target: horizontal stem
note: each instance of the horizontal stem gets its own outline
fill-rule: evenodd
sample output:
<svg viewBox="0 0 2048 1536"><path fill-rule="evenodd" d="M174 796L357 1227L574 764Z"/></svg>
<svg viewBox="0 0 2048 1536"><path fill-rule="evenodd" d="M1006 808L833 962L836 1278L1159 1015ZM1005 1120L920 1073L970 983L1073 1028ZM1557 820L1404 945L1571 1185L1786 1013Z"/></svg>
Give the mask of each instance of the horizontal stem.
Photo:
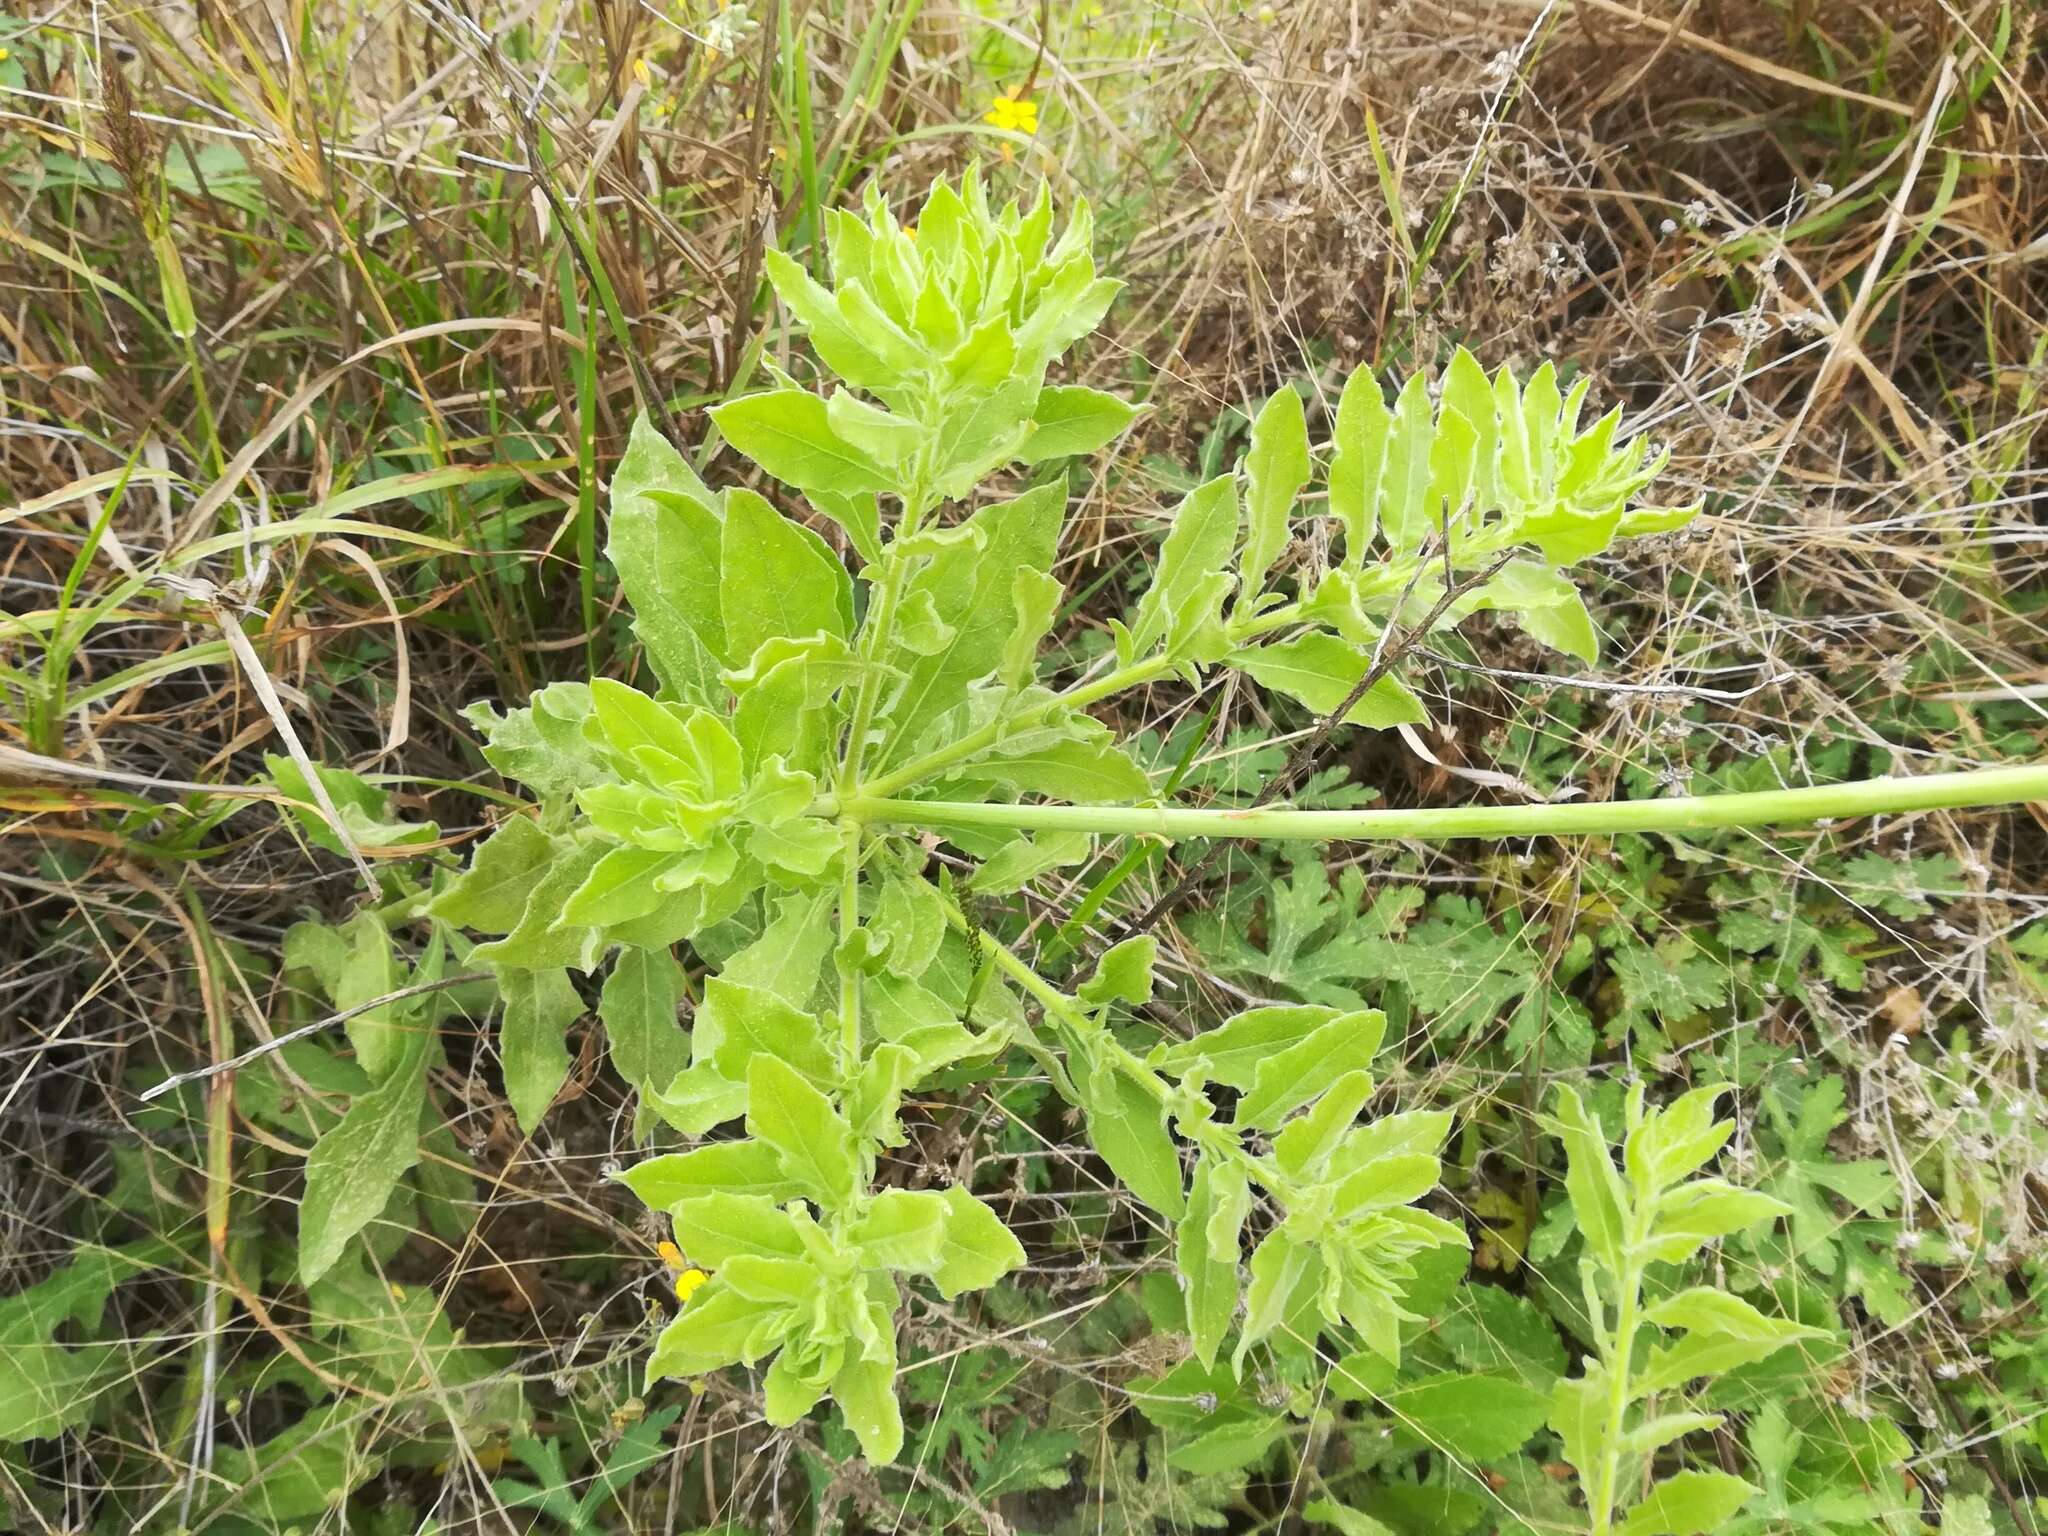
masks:
<svg viewBox="0 0 2048 1536"><path fill-rule="evenodd" d="M935 829L958 828L1078 831L1102 835L1153 836L1169 840L1212 837L1318 842L1420 839L1600 836L1631 832L1691 832L2048 800L2048 763L1757 792L1598 803L1364 810L1219 809L920 801L861 796L836 805L836 812L867 822Z"/></svg>

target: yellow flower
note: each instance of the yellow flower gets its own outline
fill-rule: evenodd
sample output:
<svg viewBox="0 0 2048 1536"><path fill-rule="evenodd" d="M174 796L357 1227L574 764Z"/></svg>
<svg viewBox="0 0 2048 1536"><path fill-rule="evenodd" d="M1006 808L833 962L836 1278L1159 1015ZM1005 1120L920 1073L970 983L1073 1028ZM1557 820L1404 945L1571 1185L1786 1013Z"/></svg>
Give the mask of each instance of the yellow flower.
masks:
<svg viewBox="0 0 2048 1536"><path fill-rule="evenodd" d="M0 47L0 62L4 62L11 57L11 51L4 47Z"/></svg>
<svg viewBox="0 0 2048 1536"><path fill-rule="evenodd" d="M1036 102L1028 97L1020 97L1013 93L1006 93L994 99L990 109L983 117L983 121L999 129L1034 136L1038 126L1038 110Z"/></svg>
<svg viewBox="0 0 2048 1536"><path fill-rule="evenodd" d="M657 1253L670 1270L675 1273L674 1286L679 1301L687 1304L691 1297L709 1278L706 1272L698 1268L689 1266L680 1248L672 1241L663 1240L657 1243Z"/></svg>
<svg viewBox="0 0 2048 1536"><path fill-rule="evenodd" d="M644 57L636 57L632 66L633 77L644 88L652 88L652 78L650 69Z"/></svg>
<svg viewBox="0 0 2048 1536"><path fill-rule="evenodd" d="M917 240L918 234L918 230L916 224L912 223L901 226L901 231L905 236L913 241Z"/></svg>

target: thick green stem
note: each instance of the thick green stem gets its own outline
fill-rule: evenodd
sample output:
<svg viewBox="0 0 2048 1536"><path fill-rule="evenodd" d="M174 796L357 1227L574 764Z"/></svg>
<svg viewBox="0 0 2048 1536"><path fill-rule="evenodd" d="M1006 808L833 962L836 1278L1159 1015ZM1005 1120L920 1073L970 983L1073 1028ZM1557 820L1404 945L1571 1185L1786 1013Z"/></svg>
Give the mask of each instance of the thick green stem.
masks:
<svg viewBox="0 0 2048 1536"><path fill-rule="evenodd" d="M1196 809L900 800L871 793L820 805L817 810L870 823L933 829L975 828L1078 831L1107 836L1149 836L1170 840L1217 837L1312 842L1558 836L1602 836L1633 832L1694 832L1936 810L2048 801L2048 764L2043 764L1748 793L1603 803L1338 811Z"/></svg>

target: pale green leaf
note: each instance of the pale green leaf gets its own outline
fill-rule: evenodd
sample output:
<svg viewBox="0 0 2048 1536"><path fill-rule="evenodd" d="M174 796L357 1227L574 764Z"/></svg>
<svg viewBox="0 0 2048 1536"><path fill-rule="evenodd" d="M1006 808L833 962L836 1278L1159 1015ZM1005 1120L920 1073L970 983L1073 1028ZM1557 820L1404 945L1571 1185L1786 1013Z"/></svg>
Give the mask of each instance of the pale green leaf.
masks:
<svg viewBox="0 0 2048 1536"><path fill-rule="evenodd" d="M1226 664L1253 677L1260 684L1296 699L1318 715L1329 716L1341 705L1370 668L1372 658L1336 636L1319 630L1281 642L1237 649L1223 658ZM1416 696L1390 673L1377 679L1347 712L1344 722L1375 729L1424 722L1428 716Z"/></svg>
<svg viewBox="0 0 2048 1536"><path fill-rule="evenodd" d="M728 644L735 659L746 660L767 640L782 638L801 640L823 632L845 640L852 629L851 582L845 567L818 535L790 520L757 495L737 489L729 492L720 573L720 592Z"/></svg>
<svg viewBox="0 0 2048 1536"><path fill-rule="evenodd" d="M1025 438L1019 456L1025 464L1037 464L1051 459L1093 453L1119 435L1137 415L1137 408L1116 396L1080 386L1050 386L1041 390L1032 419L1032 432Z"/></svg>
<svg viewBox="0 0 2048 1536"><path fill-rule="evenodd" d="M948 1208L940 1259L931 1276L947 1301L964 1292L984 1288L1025 1262L1025 1252L1016 1238L988 1205L972 1196L964 1187L953 1185L939 1191Z"/></svg>
<svg viewBox="0 0 2048 1536"><path fill-rule="evenodd" d="M681 970L670 950L627 947L620 951L601 992L599 1007L613 1065L623 1079L638 1090L648 1085L664 1088L688 1061L688 1039L677 1019L684 985Z"/></svg>
<svg viewBox="0 0 2048 1536"><path fill-rule="evenodd" d="M851 1199L857 1175L851 1131L827 1098L789 1066L774 1056L756 1055L748 1066L748 1133L775 1148L790 1176L802 1185L807 1195L829 1210L840 1209Z"/></svg>
<svg viewBox="0 0 2048 1536"><path fill-rule="evenodd" d="M778 480L801 489L846 494L894 490L892 478L883 466L833 430L825 401L804 390L782 389L745 397L711 409L711 414L720 431L737 450ZM730 537L730 494L728 498L728 533ZM746 654L735 644L734 655Z"/></svg>
<svg viewBox="0 0 2048 1536"><path fill-rule="evenodd" d="M1741 1478L1720 1471L1688 1470L1678 1472L1654 1486L1648 1497L1634 1507L1619 1528L1620 1536L1705 1536L1723 1526L1757 1490Z"/></svg>
<svg viewBox="0 0 2048 1536"><path fill-rule="evenodd" d="M566 1045L566 1031L584 1011L583 1003L562 969L530 970L500 968L499 985L505 1004L500 1031L500 1049L506 1094L522 1132L533 1134L567 1077L571 1061Z"/></svg>
<svg viewBox="0 0 2048 1536"><path fill-rule="evenodd" d="M1263 590L1265 577L1289 540L1292 509L1312 470L1302 398L1294 388L1285 388L1271 396L1252 423L1250 447L1244 461L1247 479L1245 543L1240 556L1239 602L1253 603Z"/></svg>
<svg viewBox="0 0 2048 1536"><path fill-rule="evenodd" d="M373 1089L354 1098L342 1120L317 1141L306 1162L306 1187L299 1206L299 1271L302 1282L309 1285L326 1273L340 1257L348 1242L383 1211L400 1178L419 1160L420 1119L426 1096L426 1073L431 1054L429 1035L419 1030L407 1038L403 1055Z"/></svg>

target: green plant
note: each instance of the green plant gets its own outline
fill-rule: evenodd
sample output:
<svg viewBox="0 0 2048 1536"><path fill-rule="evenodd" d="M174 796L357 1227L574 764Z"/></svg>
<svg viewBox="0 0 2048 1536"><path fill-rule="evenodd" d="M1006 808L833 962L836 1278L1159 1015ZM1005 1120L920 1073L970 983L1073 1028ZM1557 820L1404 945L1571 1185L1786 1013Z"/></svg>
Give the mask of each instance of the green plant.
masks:
<svg viewBox="0 0 2048 1536"><path fill-rule="evenodd" d="M1385 727L1423 718L1390 664L1421 636L1489 607L1581 662L1597 658L1597 631L1563 567L1691 516L1634 504L1661 464L1609 414L1581 429L1585 382L1564 393L1547 364L1524 385L1455 352L1436 402L1418 375L1388 405L1370 373L1353 375L1335 408L1325 507L1342 540L1327 569L1285 560L1314 464L1301 397L1283 390L1256 415L1242 471L1202 483L1176 508L1155 568L1098 669L1058 691L1040 681L1040 653L1062 610L1053 567L1066 501L1063 475L949 518L989 478L1100 449L1134 418L1123 400L1046 380L1050 365L1101 318L1117 286L1094 272L1085 206L1055 240L1049 200L996 210L975 179L933 189L912 233L871 193L862 215L827 215L833 287L771 251L766 275L840 386L822 394L768 363L774 386L712 410L723 438L836 526L859 574L825 538L748 488L713 491L644 418L613 481L609 547L658 691L607 679L553 684L513 711L474 707L487 759L539 802L502 822L462 874L394 898L390 917L499 935L467 952L503 995L500 1057L520 1125L536 1126L570 1069L564 1034L583 1007L570 975L609 967L598 1005L617 1063L651 1113L691 1138L740 1121L747 1134L649 1158L621 1175L712 1277L655 1343L652 1377L766 1361L766 1417L788 1425L830 1394L873 1461L900 1451L897 1329L907 1280L951 1298L988 1287L1027 1257L994 1208L965 1190L878 1187L908 1092L936 1082L968 1084L1015 1050L1084 1114L1092 1146L1126 1187L1172 1225L1185 1325L1205 1371L1237 1330L1229 1365L1298 1326L1346 1329L1391 1365L1428 1255L1467 1242L1464 1226L1426 1209L1451 1116L1411 1111L1365 1120L1383 1015L1324 1002L1252 1007L1194 1039L1162 1042L1127 1027L1153 995L1156 943L1142 932L1110 948L1078 984L1058 986L975 921L974 905L1088 856L1095 835L1335 838L1680 829L2014 798L2044 786L2038 768L1633 804L1404 811L1174 808L1090 708L1140 687L1233 671L1338 723ZM1617 1494L1629 1376L1645 1255L1615 1246L1605 1440L1571 1431L1605 1532ZM1647 1223L1676 1196L1658 1185L1622 1204L1573 1151L1573 1195L1591 1232L1579 1185ZM964 877L930 856L933 832L976 865ZM686 1046L674 1020L686 993L696 1005ZM682 943L706 970L700 988L676 959Z"/></svg>
<svg viewBox="0 0 2048 1536"><path fill-rule="evenodd" d="M1723 1087L1696 1088L1663 1109L1647 1108L1640 1084L1628 1096L1621 1168L1617 1168L1605 1133L1570 1087L1559 1089L1551 1128L1565 1145L1570 1206L1586 1246L1579 1265L1596 1351L1581 1374L1557 1383L1550 1420L1585 1494L1590 1531L1599 1536L1618 1528L1630 1536L1693 1536L1719 1527L1757 1490L1729 1472L1684 1469L1652 1483L1647 1470L1658 1451L1687 1434L1720 1426L1721 1416L1684 1405L1687 1386L1765 1357L1820 1330L1765 1315L1725 1289L1698 1285L1653 1299L1647 1288L1655 1266L1684 1266L1709 1243L1789 1213L1792 1208L1772 1197L1711 1177L1690 1177L1717 1155L1736 1127L1713 1116Z"/></svg>

